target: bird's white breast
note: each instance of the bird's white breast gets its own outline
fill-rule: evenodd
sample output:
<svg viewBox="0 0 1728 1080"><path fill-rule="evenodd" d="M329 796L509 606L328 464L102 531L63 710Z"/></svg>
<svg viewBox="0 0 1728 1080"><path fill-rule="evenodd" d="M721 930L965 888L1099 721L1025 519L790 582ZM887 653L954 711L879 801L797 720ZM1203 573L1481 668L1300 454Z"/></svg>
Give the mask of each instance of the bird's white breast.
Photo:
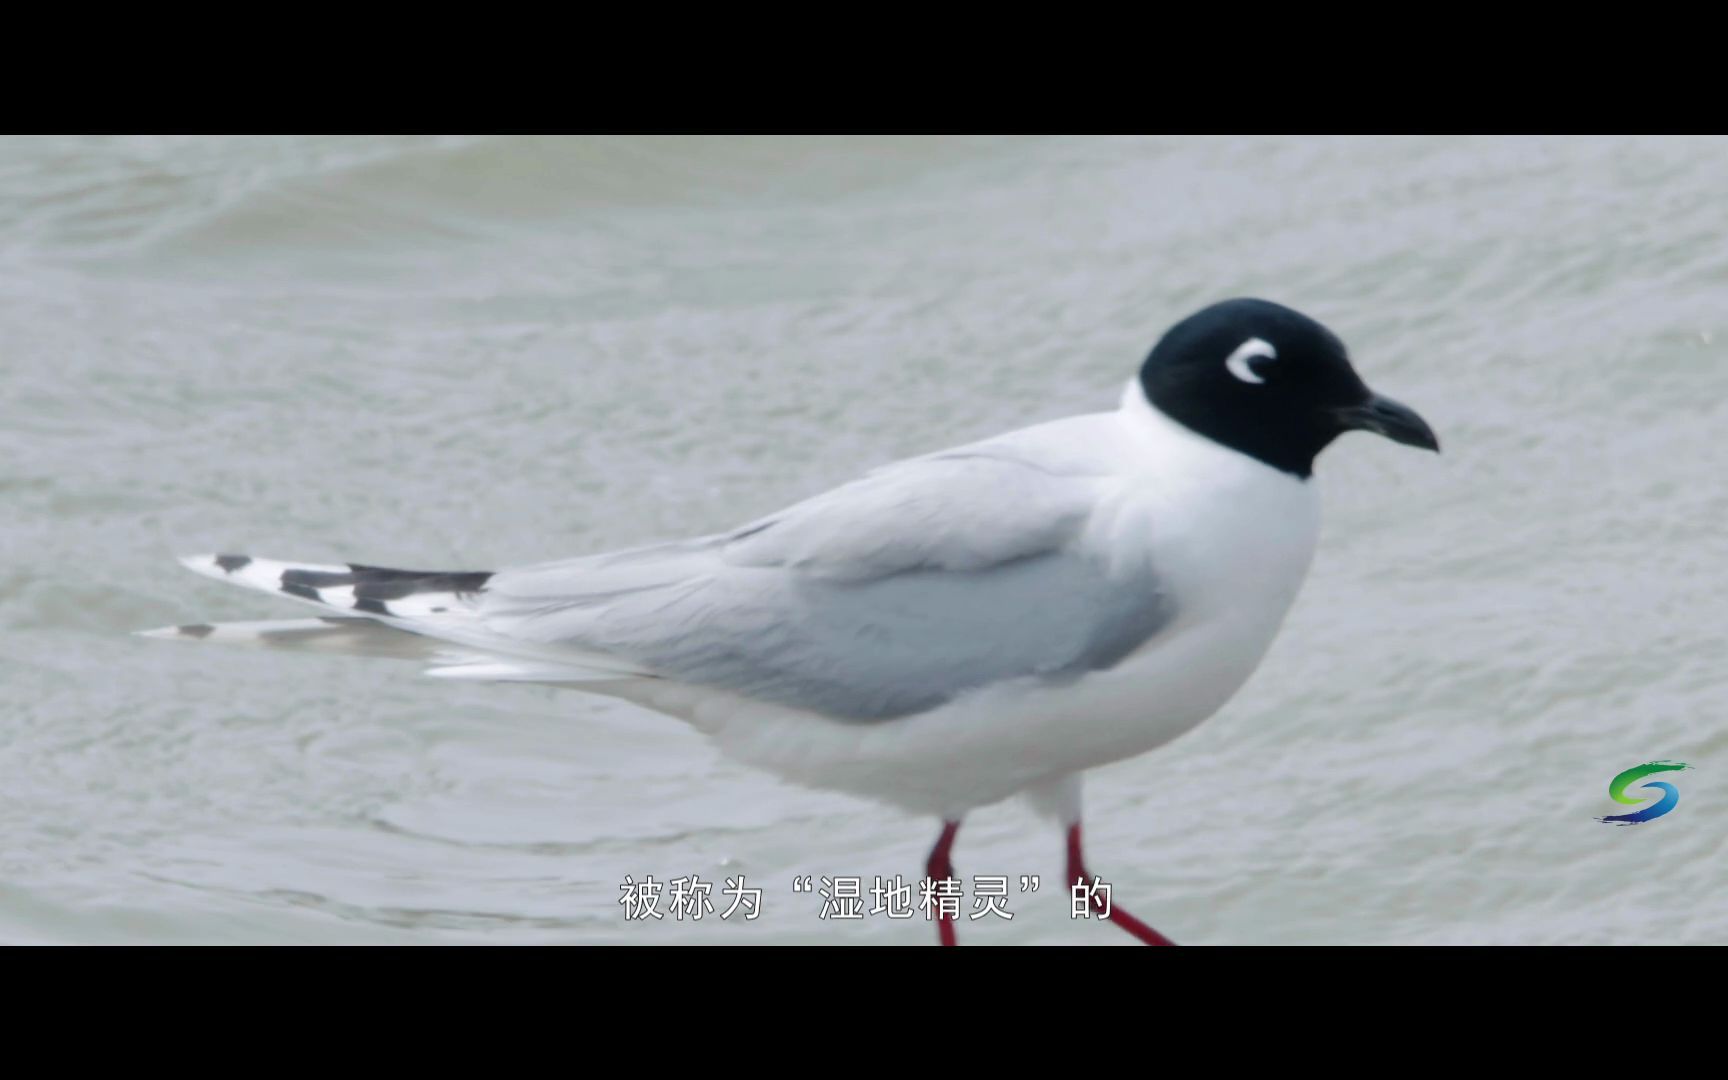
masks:
<svg viewBox="0 0 1728 1080"><path fill-rule="evenodd" d="M1170 592L1176 615L1170 624L1117 666L1090 679L1095 689L1077 688L1095 710L1099 751L1127 757L1168 741L1210 716L1243 684L1265 654L1307 575L1319 533L1319 500L1313 484L1194 434L1150 407L1134 383L1117 417L1141 453L1123 457L1133 462L1122 490L1095 515L1094 528L1115 529L1110 548L1149 559L1159 580Z"/></svg>

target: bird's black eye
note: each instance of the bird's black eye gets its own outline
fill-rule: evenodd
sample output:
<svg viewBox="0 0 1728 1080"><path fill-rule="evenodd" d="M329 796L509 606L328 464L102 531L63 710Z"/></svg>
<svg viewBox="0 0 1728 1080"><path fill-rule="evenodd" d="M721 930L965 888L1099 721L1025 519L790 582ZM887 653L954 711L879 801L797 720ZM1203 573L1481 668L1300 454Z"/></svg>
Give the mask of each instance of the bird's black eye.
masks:
<svg viewBox="0 0 1728 1080"><path fill-rule="evenodd" d="M1250 384L1260 384L1265 382L1264 377L1256 371L1250 362L1259 361L1262 368L1265 362L1275 360L1278 353L1273 345L1261 338L1254 337L1246 340L1225 359L1225 367L1231 375L1242 382Z"/></svg>

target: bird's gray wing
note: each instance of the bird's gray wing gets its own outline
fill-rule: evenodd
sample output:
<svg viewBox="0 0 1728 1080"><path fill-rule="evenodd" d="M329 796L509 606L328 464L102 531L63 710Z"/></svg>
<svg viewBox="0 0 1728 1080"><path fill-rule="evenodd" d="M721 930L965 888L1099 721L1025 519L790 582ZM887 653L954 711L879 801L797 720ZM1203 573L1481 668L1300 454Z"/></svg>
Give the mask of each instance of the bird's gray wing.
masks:
<svg viewBox="0 0 1728 1080"><path fill-rule="evenodd" d="M900 463L729 533L693 541L502 572L488 581L478 611L489 630L509 637L613 656L659 676L854 721L884 720L929 710L968 690L1015 677L1069 678L1114 664L1167 622L1172 608L1153 571L1140 560L1108 560L1085 547L1082 533L1108 479L1055 472L1001 449L952 451Z"/></svg>

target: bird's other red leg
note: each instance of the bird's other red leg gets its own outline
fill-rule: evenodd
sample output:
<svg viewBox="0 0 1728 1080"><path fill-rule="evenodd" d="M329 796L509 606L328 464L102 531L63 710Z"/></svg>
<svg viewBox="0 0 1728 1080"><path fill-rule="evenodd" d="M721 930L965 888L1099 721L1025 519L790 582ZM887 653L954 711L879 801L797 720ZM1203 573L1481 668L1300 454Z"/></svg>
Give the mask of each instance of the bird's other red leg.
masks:
<svg viewBox="0 0 1728 1080"><path fill-rule="evenodd" d="M1157 946L1175 946L1174 942L1115 904L1113 897L1106 913L1103 896L1094 893L1091 898L1092 905L1101 917L1107 918L1144 943ZM1084 865L1080 824L1077 820L1067 831L1067 876L1070 886L1079 883L1091 884L1093 878ZM952 838L946 832L944 838Z"/></svg>
<svg viewBox="0 0 1728 1080"><path fill-rule="evenodd" d="M926 875L933 883L955 877L950 857L953 844L960 825L960 821L945 821L943 829L927 860ZM957 944L954 920L944 917L939 910L936 918L941 946L953 946Z"/></svg>

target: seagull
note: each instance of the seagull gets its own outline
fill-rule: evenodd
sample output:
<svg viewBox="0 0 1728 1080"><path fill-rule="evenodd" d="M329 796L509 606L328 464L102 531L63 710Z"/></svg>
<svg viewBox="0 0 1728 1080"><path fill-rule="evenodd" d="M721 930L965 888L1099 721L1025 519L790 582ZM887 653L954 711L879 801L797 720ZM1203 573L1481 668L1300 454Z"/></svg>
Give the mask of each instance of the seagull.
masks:
<svg viewBox="0 0 1728 1080"><path fill-rule="evenodd" d="M188 556L182 563L203 575L316 605L324 614L302 619L167 627L150 636L417 659L434 678L544 684L618 698L685 720L733 758L803 786L838 791L938 819L942 828L924 869L932 883L955 877L951 853L965 814L1019 795L1063 830L1069 887L1098 883L1083 858L1081 796L1084 771L1148 752L1192 729L1223 706L1258 666L1297 595L1316 547L1320 502L1312 478L1316 457L1342 433L1359 429L1438 452L1438 438L1416 411L1368 389L1338 336L1307 315L1262 299L1217 302L1178 322L1154 345L1114 410L1060 419L895 463L728 532L498 571L427 571L278 561L236 554ZM1147 945L1174 942L1095 891L1083 903ZM955 944L953 917L936 915L939 942Z"/></svg>

